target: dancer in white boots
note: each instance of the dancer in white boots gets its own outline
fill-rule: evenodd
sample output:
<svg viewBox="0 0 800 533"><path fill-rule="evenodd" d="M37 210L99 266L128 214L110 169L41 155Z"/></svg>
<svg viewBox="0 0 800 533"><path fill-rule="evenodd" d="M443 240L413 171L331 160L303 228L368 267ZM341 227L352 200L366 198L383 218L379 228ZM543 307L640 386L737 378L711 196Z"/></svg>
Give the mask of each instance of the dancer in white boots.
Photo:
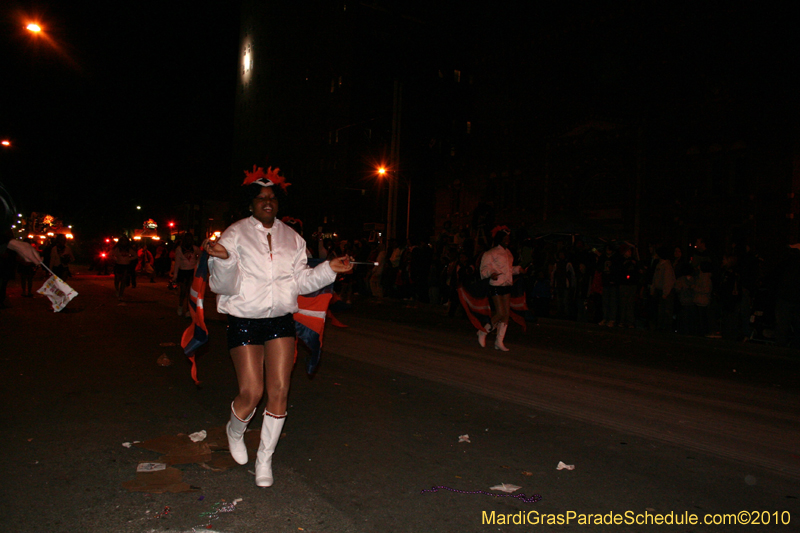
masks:
<svg viewBox="0 0 800 533"><path fill-rule="evenodd" d="M480 271L482 279L490 278L490 287L489 294L492 300L495 310L490 322L485 327L485 331L477 331L479 345L485 347L487 334L495 329L497 333L494 346L496 350L508 351L503 342L507 328L510 311L510 296L513 284L513 275L522 273L526 271L518 266L513 266L513 257L508 248L510 240L510 230L505 226L498 226L492 230L493 248L485 252L481 258Z"/></svg>
<svg viewBox="0 0 800 533"><path fill-rule="evenodd" d="M352 271L349 257L344 257L325 262L312 269L307 264L305 241L293 230L276 218L279 201L288 185L278 172L254 167L254 172L245 172L246 200L251 216L238 221L227 228L217 242L208 242L203 245L209 255L209 287L218 295L217 308L220 313L228 314L228 345L238 379L239 393L232 403L230 421L226 426L230 453L240 465L249 461L243 435L266 389L267 399L255 467L257 486L266 487L273 485L272 457L282 430L287 412L287 400L295 353L295 327L292 314L298 311L297 297L320 289L333 282L337 274Z"/></svg>

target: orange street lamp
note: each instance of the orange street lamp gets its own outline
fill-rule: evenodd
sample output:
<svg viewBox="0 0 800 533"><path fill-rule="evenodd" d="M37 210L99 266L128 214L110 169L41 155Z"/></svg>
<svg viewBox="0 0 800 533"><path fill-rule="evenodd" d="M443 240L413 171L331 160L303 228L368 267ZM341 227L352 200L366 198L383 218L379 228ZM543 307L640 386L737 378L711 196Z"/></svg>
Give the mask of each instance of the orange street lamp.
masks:
<svg viewBox="0 0 800 533"><path fill-rule="evenodd" d="M409 180L400 178L394 170L393 179L390 178L390 170L383 166L376 169L380 178L389 177L388 190L387 222L386 229L387 238L391 238L395 237L396 228L393 227L396 225L397 209L397 182L402 181L406 185L408 193L407 202L406 235L407 241L410 235L410 217L411 195L411 184Z"/></svg>
<svg viewBox="0 0 800 533"><path fill-rule="evenodd" d="M53 48L53 50L79 71L81 67L67 52L62 45L53 38L44 27L37 22L32 21L29 19L26 21L22 21L21 24L24 24L24 29L32 35L31 39L37 42L42 41Z"/></svg>
<svg viewBox="0 0 800 533"><path fill-rule="evenodd" d="M11 146L11 142L9 140L5 140L5 139L1 141L0 142L0 143L2 146L9 147Z"/></svg>
<svg viewBox="0 0 800 533"><path fill-rule="evenodd" d="M388 193L387 212L386 235L388 239L391 235L391 231L392 210L393 206L392 201L393 184L389 181L387 189ZM379 178L383 178L387 177L388 171L385 166L381 166L376 169Z"/></svg>

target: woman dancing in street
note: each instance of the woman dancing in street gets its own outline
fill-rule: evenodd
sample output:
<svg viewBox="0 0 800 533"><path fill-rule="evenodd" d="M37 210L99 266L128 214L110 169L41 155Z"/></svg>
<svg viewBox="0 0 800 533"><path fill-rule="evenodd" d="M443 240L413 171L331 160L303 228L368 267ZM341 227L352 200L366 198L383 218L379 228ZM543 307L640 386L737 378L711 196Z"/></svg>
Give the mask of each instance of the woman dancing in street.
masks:
<svg viewBox="0 0 800 533"><path fill-rule="evenodd" d="M172 282L177 284L179 289L178 294L179 300L177 310L178 316L182 316L191 317L190 313L188 309L189 294L195 271L200 255L200 248L194 244L195 242L194 237L190 232L185 232L182 237L180 246L177 246L175 250L175 264L172 273Z"/></svg>
<svg viewBox="0 0 800 533"><path fill-rule="evenodd" d="M246 195L251 216L236 222L226 229L217 242L208 242L203 245L209 255L209 287L218 295L217 310L228 315L228 345L238 379L239 393L231 404L231 417L226 427L230 452L237 463L244 464L249 460L243 436L266 389L267 397L255 467L257 486L266 487L273 485L272 459L287 413L287 400L295 352L295 327L292 314L298 311L297 297L320 289L335 281L337 273L349 272L352 268L348 257L340 257L311 269L307 264L305 240L276 217L280 200L289 184L275 171L254 168L254 172L245 172Z"/></svg>
<svg viewBox="0 0 800 533"><path fill-rule="evenodd" d="M489 293L495 310L490 322L485 327L485 331L478 331L478 342L484 348L486 344L486 336L491 330L496 328L497 334L494 346L496 350L508 351L503 342L507 328L510 311L510 296L513 284L513 275L526 272L518 266L513 266L513 257L508 248L510 240L510 230L505 226L498 226L492 230L493 242L493 248L485 252L481 258L480 267L481 279L490 278L490 286Z"/></svg>
<svg viewBox="0 0 800 533"><path fill-rule="evenodd" d="M131 245L129 238L124 234L119 237L118 241L113 247L111 256L114 263L114 283L118 298L121 302L123 298L125 289L130 282L131 267L135 266L136 254Z"/></svg>

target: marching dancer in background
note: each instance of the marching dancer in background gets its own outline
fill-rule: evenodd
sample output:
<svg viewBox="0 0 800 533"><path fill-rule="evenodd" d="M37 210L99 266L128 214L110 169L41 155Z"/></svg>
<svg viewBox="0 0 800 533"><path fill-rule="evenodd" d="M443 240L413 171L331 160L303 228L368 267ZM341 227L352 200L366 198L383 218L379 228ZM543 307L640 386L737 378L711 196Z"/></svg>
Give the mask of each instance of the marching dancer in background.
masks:
<svg viewBox="0 0 800 533"><path fill-rule="evenodd" d="M493 247L483 254L480 264L480 272L482 280L489 278L490 287L489 292L494 308L494 312L489 323L485 325L484 331L478 330L478 343L485 348L487 334L495 328L497 334L494 346L496 350L508 351L503 342L507 329L510 312L510 299L513 283L513 275L525 272L520 266L513 266L513 257L508 248L510 240L510 230L505 226L498 226L492 230Z"/></svg>

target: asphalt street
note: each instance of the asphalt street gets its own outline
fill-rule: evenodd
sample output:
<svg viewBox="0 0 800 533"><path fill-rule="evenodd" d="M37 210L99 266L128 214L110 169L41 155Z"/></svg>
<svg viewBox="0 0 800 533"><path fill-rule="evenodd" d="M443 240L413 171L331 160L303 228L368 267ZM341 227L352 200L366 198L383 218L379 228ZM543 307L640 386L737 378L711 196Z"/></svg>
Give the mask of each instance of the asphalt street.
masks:
<svg viewBox="0 0 800 533"><path fill-rule="evenodd" d="M163 281L139 283L119 305L110 278L79 273L70 282L80 294L63 313L52 313L45 298L21 299L18 284L9 286L9 309L0 310L3 361L0 469L5 479L0 494L2 531L127 532L196 531L246 532L599 531L732 531L746 528L722 524L644 525L635 522L657 515L715 520L746 519L771 523L752 527L764 531L796 531L800 522L800 445L798 413L800 359L796 352L758 344L741 344L542 320L525 331L510 326L506 354L479 347L466 319L447 317L444 308L410 302L361 298L335 314L348 328L327 327L322 368L310 380L299 363L293 376L289 415L274 461L276 484L268 490L255 487L250 464L216 472L197 464L176 465L192 491L162 494L130 491L121 485L135 477L138 463L158 460L158 454L126 443L217 428L225 424L230 401L236 393L235 376L225 346L224 319L207 306L211 340L198 356L200 387L189 379L189 366L177 343L189 320L176 316L176 296ZM536 524L547 514L570 519L568 524ZM511 494L489 490L500 483L521 487ZM156 361L165 353L173 364L161 367ZM602 522L583 526L579 518ZM557 470L560 461L575 468Z"/></svg>

